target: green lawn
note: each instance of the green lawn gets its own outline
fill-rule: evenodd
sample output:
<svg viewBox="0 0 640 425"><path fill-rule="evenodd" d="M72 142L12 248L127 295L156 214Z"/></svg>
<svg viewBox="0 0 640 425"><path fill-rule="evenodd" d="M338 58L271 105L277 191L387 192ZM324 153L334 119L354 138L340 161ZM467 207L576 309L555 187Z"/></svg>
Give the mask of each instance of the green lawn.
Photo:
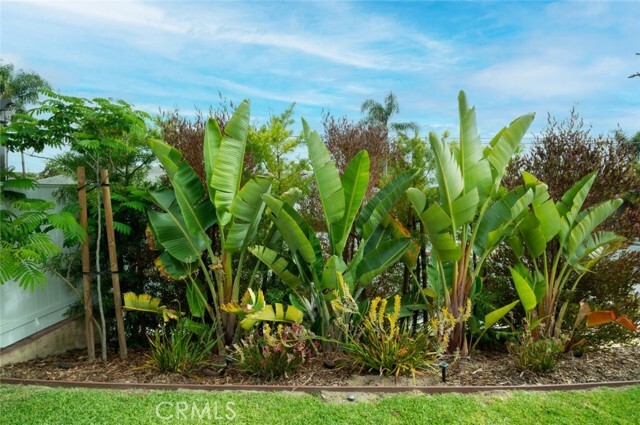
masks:
<svg viewBox="0 0 640 425"><path fill-rule="evenodd" d="M542 393L508 392L467 396L451 394L443 395L397 395L381 398L375 396L369 401L343 402L339 396L336 401L325 401L318 395L236 392L166 391L121 391L78 389L56 389L7 385L0 385L0 424L141 424L164 423L228 423L224 415L235 416L232 422L239 424L317 424L328 425L333 423L358 424L494 424L498 423L519 424L640 424L640 386L617 389L600 389L587 391Z"/></svg>

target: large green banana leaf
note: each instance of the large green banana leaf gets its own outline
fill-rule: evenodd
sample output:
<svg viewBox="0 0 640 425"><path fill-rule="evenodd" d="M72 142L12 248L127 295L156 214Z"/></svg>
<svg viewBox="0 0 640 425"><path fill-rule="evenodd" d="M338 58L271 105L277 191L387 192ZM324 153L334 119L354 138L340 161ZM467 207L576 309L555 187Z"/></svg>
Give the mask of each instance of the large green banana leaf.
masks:
<svg viewBox="0 0 640 425"><path fill-rule="evenodd" d="M190 264L181 262L171 255L166 251L163 251L156 259L154 263L160 272L167 277L174 280L186 280L190 272Z"/></svg>
<svg viewBox="0 0 640 425"><path fill-rule="evenodd" d="M392 265L396 263L404 254L411 244L411 238L403 238L385 241L375 249L364 256L357 266L356 273L357 279L361 284L365 285L369 283L377 276Z"/></svg>
<svg viewBox="0 0 640 425"><path fill-rule="evenodd" d="M331 159L330 154L324 143L317 132L310 130L307 122L303 119L302 121L310 159L318 189L319 194L328 228L342 220L345 214L345 196L344 191L338 170Z"/></svg>
<svg viewBox="0 0 640 425"><path fill-rule="evenodd" d="M214 200L216 214L221 225L225 225L229 223L232 217L229 211L237 193L240 189L246 144L247 135L249 130L249 116L250 112L249 101L245 100L238 107L225 126L225 134L220 141L217 150L215 145L219 136L215 130L218 123L214 121L212 132L213 133L212 142L209 148L211 155L216 154L210 185L215 189Z"/></svg>
<svg viewBox="0 0 640 425"><path fill-rule="evenodd" d="M474 164L483 159L481 141L477 129L475 114L475 108L469 108L465 92L460 92L458 98L460 129L460 135L459 146L460 154L458 161L463 174L467 174ZM474 187L472 184L470 187Z"/></svg>
<svg viewBox="0 0 640 425"><path fill-rule="evenodd" d="M432 132L429 135L429 142L434 156L436 172L436 176L439 187L440 201L441 208L446 212L450 218L453 214L453 201L463 192L464 186L464 179L459 165L453 153L446 142L440 139L436 133ZM453 227L457 229L454 222L452 222Z"/></svg>
<svg viewBox="0 0 640 425"><path fill-rule="evenodd" d="M492 251L499 242L505 237L509 235L509 231L513 228L513 224L524 216L534 197L533 189L527 190L514 190L507 193L491 204L491 205L477 223L478 228L474 242L473 249L476 255L483 256L488 252Z"/></svg>
<svg viewBox="0 0 640 425"><path fill-rule="evenodd" d="M382 222L400 198L407 190L419 173L418 169L411 169L401 173L390 182L373 197L365 206L362 210L356 221L356 231L366 240Z"/></svg>
<svg viewBox="0 0 640 425"><path fill-rule="evenodd" d="M475 108L468 108L466 96L464 92L460 92L458 99L459 106L460 126L460 138L458 150L457 161L460 167L464 181L463 194L475 189L478 191L479 201L482 205L490 194L492 187L492 176L489 163L487 159L483 158L483 154L481 142L477 129L475 112Z"/></svg>
<svg viewBox="0 0 640 425"><path fill-rule="evenodd" d="M568 256L568 262L572 266L581 271L588 271L602 258L619 249L619 243L626 239L612 232L603 231L594 233L588 236L583 244L579 245L577 249L572 254Z"/></svg>
<svg viewBox="0 0 640 425"><path fill-rule="evenodd" d="M255 237L258 229L258 225L262 217L265 207L265 203L261 195L268 193L271 187L272 181L271 177L256 177L247 182L238 193L233 202L230 208L230 212L234 218L225 241L224 249L230 252L242 252Z"/></svg>
<svg viewBox="0 0 640 425"><path fill-rule="evenodd" d="M202 252L210 245L210 241L206 236L199 233L194 235L190 233L180 215L168 212L164 213L149 211L148 215L150 224L160 243L168 253L183 263L191 263L197 260Z"/></svg>
<svg viewBox="0 0 640 425"><path fill-rule="evenodd" d="M518 152L522 139L526 133L536 115L531 113L517 118L510 123L508 127L504 128L493 138L483 154L488 160L491 165L493 177L493 188L492 193L495 193L500 185L503 176L512 157Z"/></svg>
<svg viewBox="0 0 640 425"><path fill-rule="evenodd" d="M302 282L301 278L298 276L297 271L291 261L277 252L269 248L262 246L256 246L248 249L249 251L268 267L285 283L292 289L296 289Z"/></svg>
<svg viewBox="0 0 640 425"><path fill-rule="evenodd" d="M616 211L622 203L622 199L617 199L604 202L590 208L577 218L575 223L568 236L567 250L569 258L587 239L596 228Z"/></svg>
<svg viewBox="0 0 640 425"><path fill-rule="evenodd" d="M336 290L340 289L340 278L339 276L343 274L347 267L347 266L341 257L333 255L327 261L325 265L324 269L322 273L321 283L321 290Z"/></svg>
<svg viewBox="0 0 640 425"><path fill-rule="evenodd" d="M562 219L559 233L560 241L565 243L577 217L596 178L596 173L594 172L586 176L571 187L556 204L557 209Z"/></svg>
<svg viewBox="0 0 640 425"><path fill-rule="evenodd" d="M205 133L203 143L203 151L206 181L209 193L209 199L211 200L215 199L215 191L211 185L211 183L213 176L213 170L223 136L216 119L210 116L205 126Z"/></svg>
<svg viewBox="0 0 640 425"><path fill-rule="evenodd" d="M353 158L347 167L341 179L342 186L344 190L345 202L345 213L341 219L331 227L331 235L334 248L333 252L337 255L341 255L343 251L357 214L362 204L365 195L369 180L369 174L370 160L367 151L361 151Z"/></svg>
<svg viewBox="0 0 640 425"><path fill-rule="evenodd" d="M302 258L308 265L313 266L319 261L322 261L322 253L321 248L314 231L291 206L270 195L266 194L262 196L269 209L273 220L290 250L300 254Z"/></svg>
<svg viewBox="0 0 640 425"><path fill-rule="evenodd" d="M534 309L538 303L535 292L528 281L514 268L510 268L511 273L515 286L516 290L518 294L524 308L527 312Z"/></svg>
<svg viewBox="0 0 640 425"><path fill-rule="evenodd" d="M173 170L173 173L168 173L171 181L176 200L180 208L182 217L189 231L194 234L201 233L206 233L206 229L210 227L213 223L215 215L215 211L212 204L206 198L206 192L199 179L193 170L187 163L179 152L175 148L169 147L166 143L156 140L149 143L152 149L165 168Z"/></svg>

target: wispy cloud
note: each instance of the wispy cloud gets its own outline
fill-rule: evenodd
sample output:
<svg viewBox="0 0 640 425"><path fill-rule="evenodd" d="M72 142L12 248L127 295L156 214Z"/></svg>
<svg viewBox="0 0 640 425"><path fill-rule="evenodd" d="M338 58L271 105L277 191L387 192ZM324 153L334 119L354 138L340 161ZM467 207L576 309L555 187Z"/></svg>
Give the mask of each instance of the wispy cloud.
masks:
<svg viewBox="0 0 640 425"><path fill-rule="evenodd" d="M150 28L177 33L185 32L182 27L171 23L167 15L160 7L134 0L62 0L22 0L22 2L32 4L35 8L61 11L71 20L77 22L78 16L88 20L96 20L133 28Z"/></svg>
<svg viewBox="0 0 640 425"><path fill-rule="evenodd" d="M255 116L264 116L295 101L298 113L319 124L323 110L359 119L361 102L369 97L380 100L391 90L398 96L401 112L397 121L417 121L424 131L448 129L455 134L457 125L456 96L459 89L465 89L477 110L482 136L490 136L516 116L531 111L539 113L532 130L542 127L545 113L562 114L575 105L596 131L607 131L619 124L631 132L638 129L640 102L640 79L630 80L626 76L640 70L637 40L640 6L633 2L384 2L335 1L273 2L100 0L28 0L2 2L2 60L41 73L58 89L70 95L120 97L150 112L178 107L186 114L195 107L205 110L217 100L218 91L234 101L250 96Z"/></svg>

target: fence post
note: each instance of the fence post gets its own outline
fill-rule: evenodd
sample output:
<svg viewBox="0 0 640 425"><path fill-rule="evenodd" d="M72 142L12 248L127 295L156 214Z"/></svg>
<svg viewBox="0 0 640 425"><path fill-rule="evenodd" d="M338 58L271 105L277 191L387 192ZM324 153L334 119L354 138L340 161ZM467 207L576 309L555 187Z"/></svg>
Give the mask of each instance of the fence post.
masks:
<svg viewBox="0 0 640 425"><path fill-rule="evenodd" d="M108 246L114 299L116 314L116 323L119 346L119 354L121 359L127 359L127 349L123 317L122 298L119 279L119 272L117 258L111 201L109 183L108 170L101 170L100 175L103 194L103 201L105 213L106 227L106 233L108 242Z"/></svg>
<svg viewBox="0 0 640 425"><path fill-rule="evenodd" d="M80 209L80 221L81 225L84 230L84 239L81 250L83 279L83 298L85 317L85 332L88 355L88 361L95 361L95 345L93 321L93 304L91 290L90 257L89 249L88 224L88 220L86 196L86 179L84 167L77 167L78 194L78 201Z"/></svg>

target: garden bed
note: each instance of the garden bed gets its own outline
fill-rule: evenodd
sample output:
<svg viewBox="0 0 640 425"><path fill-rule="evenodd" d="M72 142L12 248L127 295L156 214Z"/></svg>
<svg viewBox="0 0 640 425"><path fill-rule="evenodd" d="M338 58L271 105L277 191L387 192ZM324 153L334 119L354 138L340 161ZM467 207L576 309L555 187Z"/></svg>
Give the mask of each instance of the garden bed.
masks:
<svg viewBox="0 0 640 425"><path fill-rule="evenodd" d="M361 373L347 366L346 359L340 354L329 353L313 359L302 366L298 371L284 379L267 382L244 375L232 365L223 371L217 367L204 368L190 375L161 373L145 367L147 359L145 350L136 349L129 352L129 358L125 361L118 359L116 353L110 353L111 360L105 364L100 361L89 363L84 350L73 350L63 354L0 367L0 378L15 378L31 380L133 384L250 385L254 386L269 385L338 387L342 388L370 386L400 387L441 386L506 386L570 384L627 381L640 381L640 346L613 347L575 357L568 355L562 358L554 371L547 374L537 374L517 370L506 353L480 352L467 359L460 359L448 368L446 385L441 383L439 371L428 372L415 378L400 377L396 379ZM327 365L335 366L330 370Z"/></svg>

